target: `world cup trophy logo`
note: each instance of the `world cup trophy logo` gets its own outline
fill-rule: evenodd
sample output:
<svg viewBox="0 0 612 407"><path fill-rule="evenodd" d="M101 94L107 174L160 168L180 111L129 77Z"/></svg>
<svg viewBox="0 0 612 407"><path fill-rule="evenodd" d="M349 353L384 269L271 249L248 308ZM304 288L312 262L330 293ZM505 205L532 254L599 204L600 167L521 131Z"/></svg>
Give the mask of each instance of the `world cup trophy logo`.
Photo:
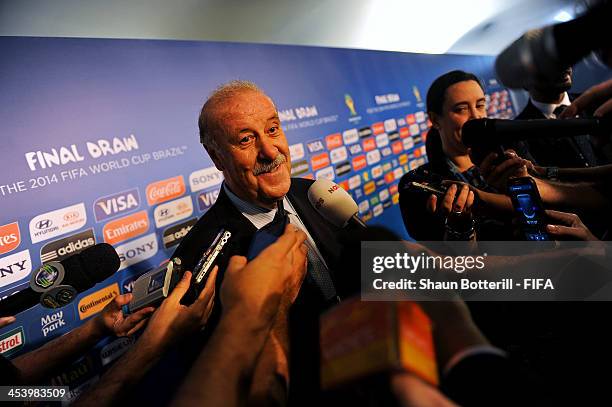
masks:
<svg viewBox="0 0 612 407"><path fill-rule="evenodd" d="M422 99L421 98L420 92L417 86L414 86L412 87L413 93L417 101L417 103L421 103Z"/></svg>
<svg viewBox="0 0 612 407"><path fill-rule="evenodd" d="M352 117L357 115L357 113L355 109L354 102L350 94L346 94L344 95L345 103L349 109Z"/></svg>

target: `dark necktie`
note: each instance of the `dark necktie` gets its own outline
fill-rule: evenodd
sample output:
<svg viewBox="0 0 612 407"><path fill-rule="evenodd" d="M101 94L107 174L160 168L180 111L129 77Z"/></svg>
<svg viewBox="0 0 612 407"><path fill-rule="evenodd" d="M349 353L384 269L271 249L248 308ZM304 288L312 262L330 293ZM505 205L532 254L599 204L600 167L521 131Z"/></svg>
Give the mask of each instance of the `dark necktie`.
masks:
<svg viewBox="0 0 612 407"><path fill-rule="evenodd" d="M564 105L558 105L553 111L554 116L555 114L555 118L558 118L561 113L568 107Z"/></svg>

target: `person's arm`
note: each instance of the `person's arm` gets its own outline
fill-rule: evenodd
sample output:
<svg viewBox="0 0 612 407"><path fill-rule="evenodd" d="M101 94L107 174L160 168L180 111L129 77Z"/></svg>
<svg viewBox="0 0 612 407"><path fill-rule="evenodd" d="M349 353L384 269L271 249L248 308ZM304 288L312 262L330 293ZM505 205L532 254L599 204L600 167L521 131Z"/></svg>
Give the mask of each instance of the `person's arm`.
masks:
<svg viewBox="0 0 612 407"><path fill-rule="evenodd" d="M189 307L182 305L180 301L189 288L191 277L191 272L185 272L181 280L150 319L146 329L130 351L115 363L92 388L82 394L73 405L78 406L84 406L95 405L99 407L116 405L119 398L136 383L154 366L169 347L188 332L192 332L205 325L213 309L215 288L214 284L217 272L215 267L204 288L194 303Z"/></svg>
<svg viewBox="0 0 612 407"><path fill-rule="evenodd" d="M584 210L601 210L610 209L610 202L599 192L592 186L588 184L581 184L559 183L533 178L537 186L543 202L547 205L558 208L580 208Z"/></svg>
<svg viewBox="0 0 612 407"><path fill-rule="evenodd" d="M594 116L602 117L608 114L612 114L612 79L608 80L593 86L583 93L570 104L560 115L561 118L569 118L574 117L588 109L595 108Z"/></svg>
<svg viewBox="0 0 612 407"><path fill-rule="evenodd" d="M223 306L223 313L219 324L208 343L196 361L173 402L173 406L190 406L194 405L217 406L234 406L243 405L247 398L253 372L261 351L269 337L270 330L279 316L279 310L285 310L294 302L304 277L306 269L306 247L302 244L307 236L292 225L288 225L283 236L248 264L244 257L235 256L230 260L221 289L221 302Z"/></svg>
<svg viewBox="0 0 612 407"><path fill-rule="evenodd" d="M82 325L68 333L51 341L39 348L16 358L12 361L19 371L21 382L25 384L38 384L60 367L67 364L82 355L107 335L126 336L136 332L144 323L145 318L152 312L153 308L145 308L124 319L121 307L129 302L133 298L131 294L117 296L103 311Z"/></svg>

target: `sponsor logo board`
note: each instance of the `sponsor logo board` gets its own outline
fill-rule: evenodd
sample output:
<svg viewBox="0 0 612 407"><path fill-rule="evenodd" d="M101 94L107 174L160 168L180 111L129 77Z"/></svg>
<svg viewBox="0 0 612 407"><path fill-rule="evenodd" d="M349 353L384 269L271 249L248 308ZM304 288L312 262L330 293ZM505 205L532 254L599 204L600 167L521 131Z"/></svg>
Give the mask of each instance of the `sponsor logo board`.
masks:
<svg viewBox="0 0 612 407"><path fill-rule="evenodd" d="M216 167L213 166L192 172L189 177L190 188L192 193L202 190L214 187L222 183L223 179L223 174ZM171 197L155 203L159 203L170 200L181 195L180 190L180 183L177 182L175 188L177 188L176 193L170 193ZM182 176L179 181L182 182Z"/></svg>
<svg viewBox="0 0 612 407"><path fill-rule="evenodd" d="M0 255L10 252L15 249L19 246L21 241L20 230L17 222L13 222L2 226L0 226Z"/></svg>
<svg viewBox="0 0 612 407"><path fill-rule="evenodd" d="M147 232L149 228L149 221L147 211L143 210L127 216L111 221L104 225L103 230L104 241L112 245L128 240L141 235Z"/></svg>
<svg viewBox="0 0 612 407"><path fill-rule="evenodd" d="M344 131L342 134L343 140L345 145L348 145L356 143L359 141L359 134L358 129L354 128Z"/></svg>
<svg viewBox="0 0 612 407"><path fill-rule="evenodd" d="M150 207L176 198L182 195L186 192L186 189L183 177L181 175L149 184L146 188L146 192L147 202ZM197 171L191 174L190 178L190 182L193 175L201 171Z"/></svg>
<svg viewBox="0 0 612 407"><path fill-rule="evenodd" d="M18 351L24 347L25 339L24 328L21 326L0 335L0 354L5 357L6 357Z"/></svg>
<svg viewBox="0 0 612 407"><path fill-rule="evenodd" d="M220 192L219 188L214 190L204 191L198 194L197 200L198 204L199 211L207 211L216 201Z"/></svg>
<svg viewBox="0 0 612 407"><path fill-rule="evenodd" d="M84 203L81 203L42 214L35 217L30 221L29 226L30 235L32 243L36 243L77 230L86 224L87 217Z"/></svg>
<svg viewBox="0 0 612 407"><path fill-rule="evenodd" d="M154 211L154 218L157 229L187 218L193 214L193 203L190 195L157 206Z"/></svg>
<svg viewBox="0 0 612 407"><path fill-rule="evenodd" d="M192 218L184 222L170 227L163 231L163 240L164 248L168 249L179 244L182 239L186 236L193 226L197 221L197 218Z"/></svg>
<svg viewBox="0 0 612 407"><path fill-rule="evenodd" d="M32 265L29 250L24 250L7 256L0 259L0 287L6 286L28 277L32 270Z"/></svg>
<svg viewBox="0 0 612 407"><path fill-rule="evenodd" d="M93 228L89 229L59 240L48 243L41 248L41 255L40 253L41 262L44 263L51 261L62 261L68 257L80 252L86 248L96 244Z"/></svg>
<svg viewBox="0 0 612 407"><path fill-rule="evenodd" d="M303 159L305 155L305 151L303 143L296 143L298 144L293 144L289 146L289 150L291 161L295 161L298 160Z"/></svg>
<svg viewBox="0 0 612 407"><path fill-rule="evenodd" d="M119 270L122 270L130 266L150 258L154 256L158 251L158 247L157 238L155 232L129 242L123 245L115 247L121 261Z"/></svg>
<svg viewBox="0 0 612 407"><path fill-rule="evenodd" d="M77 307L80 320L85 319L98 313L110 302L117 296L119 295L119 287L117 283L114 283L82 298L78 303Z"/></svg>
<svg viewBox="0 0 612 407"><path fill-rule="evenodd" d="M93 205L94 215L96 222L101 222L111 218L129 213L140 207L140 197L137 187L129 190L123 191L109 195L104 196L96 199Z"/></svg>

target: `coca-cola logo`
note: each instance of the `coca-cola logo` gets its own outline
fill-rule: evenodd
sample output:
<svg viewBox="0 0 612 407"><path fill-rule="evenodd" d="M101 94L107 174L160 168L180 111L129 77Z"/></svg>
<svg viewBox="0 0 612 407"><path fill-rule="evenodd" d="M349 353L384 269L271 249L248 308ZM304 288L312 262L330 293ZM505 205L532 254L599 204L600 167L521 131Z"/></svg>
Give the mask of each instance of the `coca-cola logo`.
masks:
<svg viewBox="0 0 612 407"><path fill-rule="evenodd" d="M175 198L185 193L185 184L182 176L176 177L161 181L156 182L148 185L146 189L146 194L149 205L155 205Z"/></svg>

